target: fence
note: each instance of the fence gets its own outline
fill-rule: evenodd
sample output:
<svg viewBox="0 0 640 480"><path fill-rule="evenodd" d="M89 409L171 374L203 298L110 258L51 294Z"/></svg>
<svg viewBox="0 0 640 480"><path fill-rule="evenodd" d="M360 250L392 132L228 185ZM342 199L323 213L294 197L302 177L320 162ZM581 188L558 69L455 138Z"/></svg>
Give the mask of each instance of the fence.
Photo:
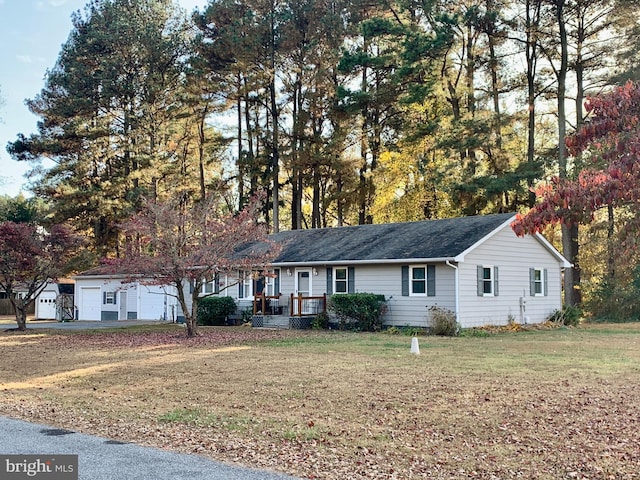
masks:
<svg viewBox="0 0 640 480"><path fill-rule="evenodd" d="M15 315L15 311L9 299L0 299L0 315L5 316L11 315ZM32 303L27 309L27 315L35 315L35 303Z"/></svg>

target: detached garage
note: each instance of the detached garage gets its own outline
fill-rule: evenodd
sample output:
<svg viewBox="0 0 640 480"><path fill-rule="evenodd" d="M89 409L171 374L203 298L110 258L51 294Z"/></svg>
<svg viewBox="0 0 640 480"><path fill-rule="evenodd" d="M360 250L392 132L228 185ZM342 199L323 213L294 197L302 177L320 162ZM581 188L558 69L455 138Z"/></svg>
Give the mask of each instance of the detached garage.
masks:
<svg viewBox="0 0 640 480"><path fill-rule="evenodd" d="M146 320L173 321L177 311L177 300L173 294L175 290L171 287L147 286L141 281L127 281L127 277L119 274L107 273L100 267L82 273L74 277L76 284L76 294L77 320L96 321L145 319Z"/></svg>
<svg viewBox="0 0 640 480"><path fill-rule="evenodd" d="M62 320L67 321L75 318L74 299L74 285L72 281L68 279L64 279L56 282L49 282L36 298L35 303L35 318L38 320Z"/></svg>
<svg viewBox="0 0 640 480"><path fill-rule="evenodd" d="M78 308L78 320L89 320L98 321L102 320L101 311L101 288L92 286L90 287L76 285L77 295L76 303Z"/></svg>

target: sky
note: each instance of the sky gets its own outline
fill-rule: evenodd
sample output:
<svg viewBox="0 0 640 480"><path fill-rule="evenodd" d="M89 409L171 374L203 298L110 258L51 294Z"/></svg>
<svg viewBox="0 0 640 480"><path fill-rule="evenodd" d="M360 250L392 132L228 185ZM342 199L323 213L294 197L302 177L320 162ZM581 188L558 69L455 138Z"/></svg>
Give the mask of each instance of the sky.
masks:
<svg viewBox="0 0 640 480"><path fill-rule="evenodd" d="M23 175L32 168L28 163L14 161L6 151L6 144L15 140L19 132L27 136L36 132L38 118L29 112L24 100L34 98L43 88L46 71L54 66L62 45L66 42L72 27L71 18L72 13L82 9L90 0L0 0L0 195L16 196L21 192L28 196L28 181ZM207 0L178 0L179 4L190 13L196 7L202 9L206 4Z"/></svg>

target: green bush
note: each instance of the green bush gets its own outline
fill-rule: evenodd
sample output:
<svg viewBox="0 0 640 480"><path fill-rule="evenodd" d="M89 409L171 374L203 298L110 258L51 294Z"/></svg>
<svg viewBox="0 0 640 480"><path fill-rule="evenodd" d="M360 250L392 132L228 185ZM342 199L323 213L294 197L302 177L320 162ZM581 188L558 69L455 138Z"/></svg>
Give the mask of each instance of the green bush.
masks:
<svg viewBox="0 0 640 480"><path fill-rule="evenodd" d="M428 319L431 334L441 336L458 336L460 332L460 326L457 322L455 313L453 311L437 306L429 307L429 321Z"/></svg>
<svg viewBox="0 0 640 480"><path fill-rule="evenodd" d="M315 330L329 329L329 317L327 313L328 312L322 312L315 316L313 320L312 327Z"/></svg>
<svg viewBox="0 0 640 480"><path fill-rule="evenodd" d="M589 321L602 322L632 322L640 320L640 303L638 300L640 297L640 266L636 266L632 271L629 279L618 279L611 281L604 281L594 289L586 299L584 304L585 310L589 312L591 317Z"/></svg>
<svg viewBox="0 0 640 480"><path fill-rule="evenodd" d="M582 316L582 312L580 308L576 306L570 305L565 305L561 310L557 310L552 313L548 319L548 320L556 323L560 323L566 326L577 326L580 322Z"/></svg>
<svg viewBox="0 0 640 480"><path fill-rule="evenodd" d="M425 327L395 326L391 326L383 330L383 333L390 335L400 335L414 337L427 335L428 331Z"/></svg>
<svg viewBox="0 0 640 480"><path fill-rule="evenodd" d="M328 310L336 314L340 321L339 325L340 329L347 329L361 331L380 331L382 326L382 312L385 300L384 296L371 293L356 293L352 294L345 294L333 295L328 299L327 306Z"/></svg>
<svg viewBox="0 0 640 480"><path fill-rule="evenodd" d="M230 297L206 297L199 300L198 305L197 314L198 324L203 325L225 325L227 316L236 311L236 303L234 299Z"/></svg>

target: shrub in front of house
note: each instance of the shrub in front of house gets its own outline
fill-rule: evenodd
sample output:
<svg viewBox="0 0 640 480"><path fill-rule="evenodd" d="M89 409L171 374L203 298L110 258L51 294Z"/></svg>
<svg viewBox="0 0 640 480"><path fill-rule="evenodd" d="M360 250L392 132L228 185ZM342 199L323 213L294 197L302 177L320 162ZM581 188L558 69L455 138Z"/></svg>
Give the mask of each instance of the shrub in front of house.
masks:
<svg viewBox="0 0 640 480"><path fill-rule="evenodd" d="M315 330L325 330L329 328L330 319L327 312L321 312L314 317L312 324L312 328Z"/></svg>
<svg viewBox="0 0 640 480"><path fill-rule="evenodd" d="M559 323L566 326L577 326L580 322L582 316L582 312L580 308L576 306L570 305L564 305L562 310L557 310L552 313L548 319L550 321L554 322Z"/></svg>
<svg viewBox="0 0 640 480"><path fill-rule="evenodd" d="M352 294L339 294L333 295L328 299L327 306L328 310L338 318L339 322L339 328L346 330L369 331L380 331L382 327L382 313L385 300L385 296L371 293L354 293Z"/></svg>
<svg viewBox="0 0 640 480"><path fill-rule="evenodd" d="M460 332L460 326L456 320L456 316L454 312L445 308L433 306L429 308L429 330L431 334L441 336L458 336Z"/></svg>
<svg viewBox="0 0 640 480"><path fill-rule="evenodd" d="M237 306L235 300L230 297L206 297L199 300L198 305L197 314L198 324L212 326L221 325L225 325L227 317L236 311Z"/></svg>

